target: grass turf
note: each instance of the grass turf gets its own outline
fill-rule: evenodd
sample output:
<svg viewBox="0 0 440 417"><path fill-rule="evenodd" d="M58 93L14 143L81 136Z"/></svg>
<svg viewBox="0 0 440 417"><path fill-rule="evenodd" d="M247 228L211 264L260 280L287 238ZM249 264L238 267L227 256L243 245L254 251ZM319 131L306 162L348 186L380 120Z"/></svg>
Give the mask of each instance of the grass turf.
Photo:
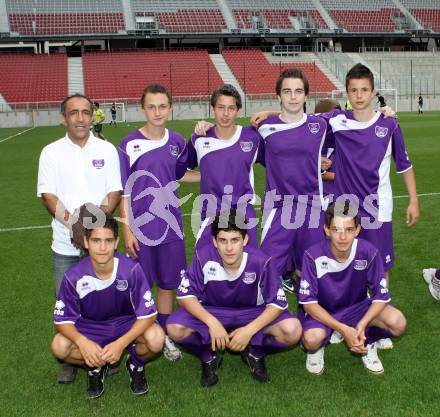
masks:
<svg viewBox="0 0 440 417"><path fill-rule="evenodd" d="M51 355L49 345L54 333L52 322L54 294L50 249L51 231L49 227L37 229L8 231L4 229L32 226L48 226L51 219L36 196L36 183L39 155L43 146L65 134L62 127L40 127L0 144L0 166L3 192L0 210L1 286L0 322L2 331L0 367L2 374L0 381L2 416L130 416L147 414L157 416L289 416L294 415L317 416L438 416L440 387L436 381L440 371L440 354L436 349L440 334L438 315L439 304L432 299L421 276L421 268L440 265L438 253L439 205L440 195L420 196L421 220L416 227L409 229L404 224L406 198L395 198L394 223L396 262L391 277L392 302L405 313L408 319L407 335L395 343L395 350L379 353L385 368L385 375L373 376L365 371L359 358L350 355L343 345L331 346L326 350L326 371L321 377L310 376L305 369L305 355L299 348L268 357L267 362L272 378L270 384L260 384L252 380L247 369L237 355L226 354L220 373L220 383L209 390L199 387L199 361L187 353L179 363L171 363L161 358L146 367L152 391L146 397L136 398L130 394L125 370L107 380L106 392L100 400L88 401L84 397L85 375L82 371L73 385L63 386L56 383L57 364ZM415 114L400 114L399 118L416 172L419 194L439 193L437 156L440 151L440 113ZM104 127L104 133L114 144L142 123L120 124L117 128ZM168 126L188 137L194 125L194 121L171 121ZM189 215L184 217L187 240L187 258L191 258L194 243ZM393 173L392 180L395 196L406 194L403 180ZM261 195L264 188L264 171L258 166L255 171L257 192ZM197 192L198 185L181 185L181 196ZM0 140L16 133L21 129L0 129ZM189 214L192 208L192 199L182 207L185 214ZM295 303L294 298L290 297L291 308Z"/></svg>

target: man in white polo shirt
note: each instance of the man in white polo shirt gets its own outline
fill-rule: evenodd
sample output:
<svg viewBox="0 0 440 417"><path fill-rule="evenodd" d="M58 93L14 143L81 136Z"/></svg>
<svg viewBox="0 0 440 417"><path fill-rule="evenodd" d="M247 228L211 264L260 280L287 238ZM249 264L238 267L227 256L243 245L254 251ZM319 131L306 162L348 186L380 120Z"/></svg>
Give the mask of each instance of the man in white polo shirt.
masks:
<svg viewBox="0 0 440 417"><path fill-rule="evenodd" d="M100 206L105 212L113 212L120 200L121 185L119 167L119 161L116 149L111 143L97 139L90 131L93 112L93 104L90 99L80 94L75 94L66 98L61 105L62 122L66 127L67 133L64 137L44 147L40 155L37 194L41 198L44 205L53 217L52 226L53 232L52 251L56 294L58 292L65 272L79 260L80 255L79 244L72 243L71 232L79 207L88 202ZM59 383L66 383L73 382L76 369L64 365L59 372L58 379Z"/></svg>

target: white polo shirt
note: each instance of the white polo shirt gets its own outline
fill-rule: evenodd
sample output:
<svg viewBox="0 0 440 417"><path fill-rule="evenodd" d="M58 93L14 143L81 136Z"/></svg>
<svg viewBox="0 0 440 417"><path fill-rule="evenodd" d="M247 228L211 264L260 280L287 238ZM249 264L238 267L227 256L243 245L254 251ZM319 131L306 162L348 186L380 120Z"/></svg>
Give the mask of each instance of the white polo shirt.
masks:
<svg viewBox="0 0 440 417"><path fill-rule="evenodd" d="M71 214L83 204L89 202L100 205L108 193L122 190L118 155L115 147L109 142L96 138L90 133L89 138L83 148L75 144L66 136L44 147L40 155L37 192L38 198L44 193L55 194ZM71 243L69 229L61 222L54 218L52 222L53 234L52 250L59 254L73 256L79 255L79 251Z"/></svg>

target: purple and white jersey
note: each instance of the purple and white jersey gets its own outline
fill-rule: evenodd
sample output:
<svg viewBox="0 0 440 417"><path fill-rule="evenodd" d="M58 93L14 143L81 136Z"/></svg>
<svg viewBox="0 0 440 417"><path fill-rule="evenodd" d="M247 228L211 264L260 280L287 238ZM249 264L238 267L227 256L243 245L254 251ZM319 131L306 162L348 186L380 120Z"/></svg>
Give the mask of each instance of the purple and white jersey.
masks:
<svg viewBox="0 0 440 417"><path fill-rule="evenodd" d="M140 264L119 253L115 253L113 273L109 279L102 280L97 277L89 257L83 259L65 273L54 309L54 324L61 324L66 323L75 324L78 320L98 323L109 322L122 316L129 316L141 319L153 316L157 313L152 293Z"/></svg>
<svg viewBox="0 0 440 417"><path fill-rule="evenodd" d="M394 159L397 173L402 173L410 169L412 165L407 154L400 126L394 118L386 118L378 112L369 122L359 122L353 118L353 111L335 111L320 115L327 119L331 128L327 140L335 145L335 180L334 187L335 197L345 194L354 194L359 200L359 210L360 214L374 215L377 220L384 222L392 221L392 215L393 205L390 178L390 171L391 159Z"/></svg>
<svg viewBox="0 0 440 417"><path fill-rule="evenodd" d="M215 127L210 128L204 137L193 134L188 142L186 159L188 168L200 167L201 174L200 189L200 194L213 196L216 200L216 205L211 208L205 202L201 210L203 219L208 211L210 215L212 211L218 212L222 211L221 203L223 195L229 194L228 199L233 207L241 206L245 208L248 203L253 204L255 199L253 164L259 161L261 138L257 131L251 127L243 127L237 124L234 136L227 140L219 139L215 132Z"/></svg>
<svg viewBox="0 0 440 417"><path fill-rule="evenodd" d="M264 140L265 163L266 169L266 194L275 191L277 195L281 195L281 200L274 203L274 207L281 207L285 196L292 196L296 200L298 196L316 196L323 206L321 167L321 152L326 133L326 122L317 116L304 114L303 118L299 121L294 123L284 123L278 115L270 116L260 124L258 130ZM308 205L312 205L312 199L308 198Z"/></svg>
<svg viewBox="0 0 440 417"><path fill-rule="evenodd" d="M160 140L151 140L146 137L138 130L131 133L122 140L118 149L120 161L121 175L124 197L130 196L132 215L130 219L130 225L135 235L141 243L150 246L155 246L161 243L166 243L183 238L182 218L179 203L179 197L175 181L183 176L185 172L185 166L180 159L185 147L185 140L180 134L165 129L164 137Z"/></svg>
<svg viewBox="0 0 440 417"><path fill-rule="evenodd" d="M212 245L207 245L196 251L191 264L182 278L176 297L180 299L190 297L195 297L205 306L237 308L265 305L272 305L283 310L288 306L286 296L280 282L279 275L275 269L270 258L258 249L245 247L241 264L239 270L235 275L231 275L223 268L223 264L216 248Z"/></svg>
<svg viewBox="0 0 440 417"><path fill-rule="evenodd" d="M325 240L309 248L304 254L301 278L298 289L298 304L306 304L317 303L330 313L334 313L364 300L370 296L372 302L380 302L389 303L390 297L382 262L377 249L367 241L360 239L355 239L353 243L349 257L345 262L338 262L332 254L330 241Z"/></svg>

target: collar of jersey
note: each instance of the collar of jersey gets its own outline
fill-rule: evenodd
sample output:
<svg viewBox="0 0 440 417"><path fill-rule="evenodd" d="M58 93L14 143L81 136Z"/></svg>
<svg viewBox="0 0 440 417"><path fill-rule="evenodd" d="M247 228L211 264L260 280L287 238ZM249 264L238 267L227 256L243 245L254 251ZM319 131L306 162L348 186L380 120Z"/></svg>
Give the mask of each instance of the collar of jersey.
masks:
<svg viewBox="0 0 440 417"><path fill-rule="evenodd" d="M353 124L354 128L360 129L364 129L369 127L373 125L373 124L377 122L381 115L381 113L376 111L375 115L369 120L365 122L362 122L355 119L346 117L350 122L351 123Z"/></svg>
<svg viewBox="0 0 440 417"><path fill-rule="evenodd" d="M90 275L88 276L86 275L82 277L84 278L90 278L93 280L94 284L96 290L99 291L103 290L111 286L114 282L116 278L118 269L119 262L118 258L114 257L113 260L114 263L113 268L112 274L109 279L103 280L96 277L96 273L93 271L93 272L94 276ZM90 265L92 269L93 270L93 268L90 260Z"/></svg>
<svg viewBox="0 0 440 417"><path fill-rule="evenodd" d="M154 140L147 137L142 133L140 129L137 130L141 137L134 139L144 139L150 142L152 142L158 144L154 147L159 147L163 145L168 141L169 137L169 132L167 128L165 128L163 137L159 140Z"/></svg>
<svg viewBox="0 0 440 417"><path fill-rule="evenodd" d="M318 266L322 261L326 261L328 264L328 270L319 271L317 267L317 277L318 279L327 273L333 273L340 272L344 270L351 264L355 257L358 243L358 239L354 239L351 249L350 254L347 260L343 262L338 262L334 257L331 251L331 245L330 241L327 242L326 249L326 254L316 259L315 262Z"/></svg>
<svg viewBox="0 0 440 417"><path fill-rule="evenodd" d="M82 148L75 144L69 137L67 133L66 134L64 138L67 144L75 149L84 149L87 147L91 146L91 144L97 139L90 131L89 136L85 144Z"/></svg>

